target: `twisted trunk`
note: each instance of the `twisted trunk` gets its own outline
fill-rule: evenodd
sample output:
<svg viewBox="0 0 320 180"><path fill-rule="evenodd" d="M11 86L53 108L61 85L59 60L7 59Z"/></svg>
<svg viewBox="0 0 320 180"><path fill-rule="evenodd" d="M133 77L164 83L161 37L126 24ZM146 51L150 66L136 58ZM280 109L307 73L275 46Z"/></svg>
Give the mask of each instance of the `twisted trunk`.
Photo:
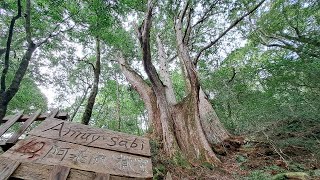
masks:
<svg viewBox="0 0 320 180"><path fill-rule="evenodd" d="M151 61L150 38L150 33L152 10L152 4L148 3L148 12L147 12L143 23L137 32L142 52L144 69L151 83L152 89L156 97L158 108L160 112L160 118L162 127L163 143L163 149L169 157L175 155L175 153L180 152L191 162L207 161L212 163L219 164L220 160L217 158L212 150L204 132L200 121L201 117L207 115L204 111L198 109L207 106L204 96L201 96L202 100L200 100L199 91L200 93L200 86L195 67L191 60L187 46L182 33L182 21L177 21L175 26L178 54L179 59L181 60L184 67L187 80L190 84L187 97L177 104L173 104L169 97L173 93L167 93L174 91L169 91L168 80L167 82L168 72L162 70L161 68L166 66L161 61L161 55L163 54L160 42L158 38L158 46L160 58L160 71L161 80L154 66ZM229 136L228 133L217 133L217 135L222 137L215 137L216 142L220 142ZM218 126L217 128L222 128L226 132L222 126Z"/></svg>

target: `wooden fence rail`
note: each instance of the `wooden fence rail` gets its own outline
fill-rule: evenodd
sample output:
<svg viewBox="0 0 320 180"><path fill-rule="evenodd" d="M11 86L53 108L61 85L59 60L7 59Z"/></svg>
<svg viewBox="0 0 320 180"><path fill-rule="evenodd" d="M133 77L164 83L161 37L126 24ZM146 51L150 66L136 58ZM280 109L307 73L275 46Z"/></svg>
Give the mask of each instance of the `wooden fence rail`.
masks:
<svg viewBox="0 0 320 180"><path fill-rule="evenodd" d="M22 110L14 115L7 116L5 117L1 120L0 131L0 137L4 135L10 127L12 127L15 123L19 122L23 122L22 126L8 138L3 138L0 142L0 147L5 151L14 145L23 134L34 121L42 121L49 117L54 118L65 120L68 118L68 114L63 112L59 112L59 108L54 110L48 113L42 113L41 115L41 110L39 110L34 113L30 115L24 115Z"/></svg>

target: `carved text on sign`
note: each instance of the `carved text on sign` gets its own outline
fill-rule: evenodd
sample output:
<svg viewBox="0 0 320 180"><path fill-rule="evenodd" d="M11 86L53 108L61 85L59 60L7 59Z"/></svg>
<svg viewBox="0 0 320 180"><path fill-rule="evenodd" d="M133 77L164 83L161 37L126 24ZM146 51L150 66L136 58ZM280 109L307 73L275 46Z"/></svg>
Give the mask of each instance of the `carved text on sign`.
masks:
<svg viewBox="0 0 320 180"><path fill-rule="evenodd" d="M75 143L88 146L96 147L113 150L124 152L128 152L134 154L139 154L143 155L150 156L150 148L148 139L136 136L127 135L123 133L116 132L99 129L77 124L72 123L55 119L48 119L43 122L40 126L29 133L29 134L37 136Z"/></svg>
<svg viewBox="0 0 320 180"><path fill-rule="evenodd" d="M104 173L108 173L118 175L124 175L134 177L152 177L152 173L151 160L148 158L101 149L83 146L81 145L58 141L54 141L47 139L34 136L28 139L20 141L12 148L3 154L3 156L22 161L46 164L53 165L57 164L73 168Z"/></svg>

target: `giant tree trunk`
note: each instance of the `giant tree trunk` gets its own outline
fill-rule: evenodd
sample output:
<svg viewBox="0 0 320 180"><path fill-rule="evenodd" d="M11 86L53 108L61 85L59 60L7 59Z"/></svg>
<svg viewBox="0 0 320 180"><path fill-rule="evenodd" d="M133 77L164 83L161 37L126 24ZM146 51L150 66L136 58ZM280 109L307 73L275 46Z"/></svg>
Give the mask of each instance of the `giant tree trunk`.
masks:
<svg viewBox="0 0 320 180"><path fill-rule="evenodd" d="M220 161L215 155L211 148L201 125L200 117L201 118L207 117L206 112L198 110L201 102L201 107L206 107L207 105L204 96L202 96L202 102L199 97L200 86L195 68L189 55L188 49L183 39L181 26L182 24L181 20L177 21L175 26L177 39L178 56L183 63L186 73L186 77L190 85L189 93L187 97L177 104L172 104L167 95L171 95L167 89L169 87L162 82L169 83L163 75L162 76L163 81L160 78L154 66L151 61L150 38L150 33L152 13L152 4L148 3L148 11L145 17L144 22L138 30L138 36L142 51L144 68L151 83L152 89L156 97L158 108L160 112L160 119L162 127L163 143L163 147L168 156L173 156L175 153L180 152L191 162L207 161L209 162L218 164ZM224 130L219 130L219 133L213 134L220 137L211 138L218 143L229 137L229 135L222 125L215 128L221 128ZM219 124L218 118L210 118L214 121L218 121L214 125ZM160 69L160 75L164 73ZM161 45L158 41L159 48ZM163 53L159 52L160 56Z"/></svg>
<svg viewBox="0 0 320 180"><path fill-rule="evenodd" d="M98 91L99 79L101 69L100 60L101 62L100 54L101 56L100 49L100 41L97 37L96 40L96 61L95 65L93 69L94 71L94 78L93 87L90 93L85 110L82 117L82 124L88 125L89 124L92 113L93 108Z"/></svg>
<svg viewBox="0 0 320 180"><path fill-rule="evenodd" d="M188 46L192 27L190 19L193 8L189 7L191 1L187 1L183 9L175 18L174 26L176 38L177 54L181 63L181 67L186 85L186 96L182 101L177 103L175 98L172 84L169 73L163 46L159 37L157 37L157 43L160 67L159 74L152 62L151 56L150 39L150 34L152 15L152 1L148 1L148 7L142 24L137 30L138 37L142 51L142 57L144 69L151 83L150 87L134 70L131 69L123 58L119 58L119 62L122 70L128 80L138 92L144 102L149 115L149 118L156 127L155 132L162 135L161 137L164 152L170 157L174 156L176 153L180 153L192 163L197 163L205 161L216 164L220 164L220 160L216 156L210 145L215 145L221 143L230 137L230 135L220 122L212 106L201 88L197 74L196 65L201 55L204 51L212 46L245 17L252 13L256 8L260 6L263 0L255 8L239 18L226 29L216 40L211 42L200 50L194 59L191 58ZM184 19L188 21L185 24Z"/></svg>

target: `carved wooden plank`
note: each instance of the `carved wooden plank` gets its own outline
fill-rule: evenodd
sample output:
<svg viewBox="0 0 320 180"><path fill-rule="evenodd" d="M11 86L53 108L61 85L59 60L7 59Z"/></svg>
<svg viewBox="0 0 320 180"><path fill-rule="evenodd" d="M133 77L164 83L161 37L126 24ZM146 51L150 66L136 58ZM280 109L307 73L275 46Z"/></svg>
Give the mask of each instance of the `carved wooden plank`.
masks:
<svg viewBox="0 0 320 180"><path fill-rule="evenodd" d="M52 110L51 114L47 117L52 118L53 118L58 114L59 110L57 107L56 109Z"/></svg>
<svg viewBox="0 0 320 180"><path fill-rule="evenodd" d="M66 180L68 176L70 171L70 167L63 166L59 165L55 165L52 170L48 179L51 180Z"/></svg>
<svg viewBox="0 0 320 180"><path fill-rule="evenodd" d="M148 138L141 137L118 132L96 128L84 125L61 120L50 118L48 118L43 122L36 128L27 134L63 141L79 144L92 147L96 147L105 149L118 151L147 156L150 156L150 147Z"/></svg>
<svg viewBox="0 0 320 180"><path fill-rule="evenodd" d="M58 112L58 113L55 117L55 118L63 120L66 120L68 117L68 113L64 112ZM42 121L46 119L46 118L50 116L51 113L43 113L34 121ZM18 122L24 122L30 118L30 115L24 115L18 120L16 121ZM14 117L14 115L9 115L5 117L4 117L2 121L0 119L1 123L5 123L6 122L10 119Z"/></svg>
<svg viewBox="0 0 320 180"><path fill-rule="evenodd" d="M93 180L110 180L110 174L108 174L96 173L95 179Z"/></svg>
<svg viewBox="0 0 320 180"><path fill-rule="evenodd" d="M15 122L22 116L23 112L22 110L21 112L17 113L14 117L10 119L5 123L0 126L0 136L2 136Z"/></svg>
<svg viewBox="0 0 320 180"><path fill-rule="evenodd" d="M6 158L1 158L0 161L0 179L3 180L9 179L9 178L11 175L16 169L19 166L20 162L18 161L13 160Z"/></svg>
<svg viewBox="0 0 320 180"><path fill-rule="evenodd" d="M30 162L51 165L58 165L67 166L71 168L79 169L89 171L93 171L99 173L106 173L110 174L130 177L151 178L152 176L152 168L151 159L144 157L112 151L84 146L76 144L52 140L40 137L30 136L28 139L22 140L3 154L2 156L23 162Z"/></svg>
<svg viewBox="0 0 320 180"><path fill-rule="evenodd" d="M12 135L10 139L8 139L7 143L9 144L13 144L17 142L18 139L24 132L32 123L40 114L41 112L40 108L39 110L34 113L22 126L19 130Z"/></svg>
<svg viewBox="0 0 320 180"><path fill-rule="evenodd" d="M21 164L11 176L11 177L16 178L27 180L47 180L50 173L53 169L53 165L48 165L30 162L21 162ZM77 169L71 169L68 178L68 180L91 180L95 178L96 177L96 173L88 171L85 171ZM122 177L111 175L110 176L110 180L120 180L118 179L125 180L138 180L147 179L145 178L134 178Z"/></svg>

